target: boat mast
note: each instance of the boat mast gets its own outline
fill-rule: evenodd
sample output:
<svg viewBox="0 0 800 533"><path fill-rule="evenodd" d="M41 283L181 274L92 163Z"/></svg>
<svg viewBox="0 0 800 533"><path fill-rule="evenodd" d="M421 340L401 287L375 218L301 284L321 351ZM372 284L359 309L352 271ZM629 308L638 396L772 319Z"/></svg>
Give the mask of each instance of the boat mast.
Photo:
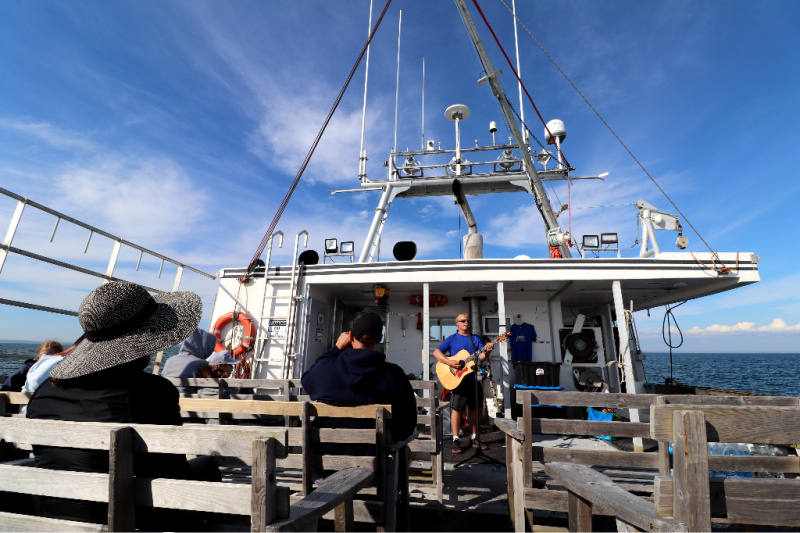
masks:
<svg viewBox="0 0 800 533"><path fill-rule="evenodd" d="M481 62L487 75L479 81L479 85L489 81L493 93L498 100L517 145L525 162L525 171L528 176L529 181L536 205L543 217L547 235L552 230L559 230L558 222L546 195L541 181L535 168L531 157L510 106L506 95L498 79L500 72L494 70L464 0L455 0L464 20L473 43L478 53ZM570 258L571 256L568 246L560 243L559 247L564 258Z"/></svg>

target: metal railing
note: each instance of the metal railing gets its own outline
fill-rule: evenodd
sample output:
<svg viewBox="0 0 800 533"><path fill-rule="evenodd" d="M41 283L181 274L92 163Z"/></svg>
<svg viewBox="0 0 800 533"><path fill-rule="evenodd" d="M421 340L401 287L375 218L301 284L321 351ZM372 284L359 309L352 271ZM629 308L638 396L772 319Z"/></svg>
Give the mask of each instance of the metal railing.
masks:
<svg viewBox="0 0 800 533"><path fill-rule="evenodd" d="M138 272L143 255L147 254L161 260L158 276L160 278L165 262L177 266L177 271L172 290L178 290L184 269L214 280L216 276L192 267L85 223L0 187L0 194L17 200L17 205L11 220L5 237L0 247L0 274L8 254L12 253L59 267L102 279L104 283L122 280L113 275L122 245L139 251L139 258L136 268ZM115 243L105 272L89 269L12 246L13 240L21 221L24 210L27 205L54 216L56 220L50 238L50 243L54 239L59 223L63 220L89 231L84 251L86 253L92 238L96 234L106 237ZM76 311L43 306L19 301L0 298L0 304L8 305L54 313L77 316ZM165 291L145 286L149 291L160 293Z"/></svg>

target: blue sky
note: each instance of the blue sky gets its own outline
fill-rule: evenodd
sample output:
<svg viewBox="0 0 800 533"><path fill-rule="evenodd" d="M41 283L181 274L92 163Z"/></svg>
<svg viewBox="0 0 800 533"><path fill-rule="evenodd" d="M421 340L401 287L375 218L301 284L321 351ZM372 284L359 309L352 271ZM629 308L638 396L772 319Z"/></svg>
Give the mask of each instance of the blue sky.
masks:
<svg viewBox="0 0 800 533"><path fill-rule="evenodd" d="M368 0L290 1L0 1L0 182L4 188L208 272L248 264L367 36ZM685 338L684 351L800 351L800 256L794 243L800 185L795 154L800 143L799 9L794 1L605 1L532 2L518 1L518 15L636 155L715 250L759 253L761 283L684 305L675 312ZM393 139L398 10L402 9L399 146L420 146L422 61L425 57L425 137L452 149L455 133L442 111L458 102L473 110L461 129L465 144L489 144L488 122L499 123L498 142L509 136L487 87L476 85L481 71L453 2L395 0L371 48L366 136L370 177L379 178ZM624 249L634 244L636 228L634 202L640 197L668 212L674 210L520 27L521 74L545 119L562 118L569 133L563 150L579 176L610 172L605 182L577 182L571 190L573 234L617 231ZM289 262L295 233L306 228L311 234L310 247L321 251L324 237L355 240L360 250L378 193L328 195L328 189L356 188L364 72L361 66L279 225L288 238L276 261ZM544 230L528 196L490 195L470 200L484 238L486 257L546 256ZM420 258L458 257L459 214L449 197L396 201L384 234L385 251L397 240L416 240ZM96 282L11 255L0 275L0 297L74 310ZM53 243L48 242L54 219L28 209L13 245L104 271L112 243L95 236L84 255L87 232L62 224ZM0 306L0 338L37 340L53 336L69 342L80 333L76 320ZM157 278L159 262L146 256L139 273L133 271L139 254L123 251L116 274L169 290L174 268ZM499 0L481 0L481 5L509 52L514 51L512 18ZM636 315L644 349L665 352L661 336L662 308ZM516 105L516 84L481 22L477 20L493 61ZM182 288L199 291L210 313L216 283L186 273ZM15 203L0 196L0 227L6 228ZM543 128L526 102L524 116L539 139ZM706 250L684 221L692 252ZM557 186L558 202L566 202L567 190Z"/></svg>

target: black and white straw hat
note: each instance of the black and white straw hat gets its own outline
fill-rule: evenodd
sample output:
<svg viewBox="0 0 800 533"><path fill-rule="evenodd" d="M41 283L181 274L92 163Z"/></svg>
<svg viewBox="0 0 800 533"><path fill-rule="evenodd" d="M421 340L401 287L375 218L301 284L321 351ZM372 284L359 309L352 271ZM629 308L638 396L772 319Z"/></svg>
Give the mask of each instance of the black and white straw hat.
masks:
<svg viewBox="0 0 800 533"><path fill-rule="evenodd" d="M52 369L50 376L55 379L71 379L114 367L173 346L184 340L198 326L202 312L202 303L199 296L191 292L176 292L160 294L153 296L142 286L126 282L113 282L98 287L84 299L79 308L79 320L86 337L60 362Z"/></svg>

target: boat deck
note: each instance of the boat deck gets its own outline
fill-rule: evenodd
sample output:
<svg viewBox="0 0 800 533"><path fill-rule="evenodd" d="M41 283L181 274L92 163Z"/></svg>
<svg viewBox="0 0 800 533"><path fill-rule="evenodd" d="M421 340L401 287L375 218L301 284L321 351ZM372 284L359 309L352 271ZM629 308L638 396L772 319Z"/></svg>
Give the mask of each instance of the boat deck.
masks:
<svg viewBox="0 0 800 533"><path fill-rule="evenodd" d="M415 482L415 473L430 467L425 461L413 461L410 481L411 531L514 531L510 520L507 493L507 474L505 464L506 454L504 433L485 426L482 439L490 448L482 453L486 457L476 457L473 450L467 449L463 454L455 455L450 449L450 435L444 436L444 481L443 508L440 512L430 484ZM587 438L567 438L543 436L540 442L543 446L570 449L594 449L611 450L615 448L603 440ZM546 530L566 531L566 515L562 513L542 512L535 516L536 523ZM598 517L600 521L609 519L606 517ZM431 523L433 519L441 522ZM460 461L466 461L457 467Z"/></svg>

